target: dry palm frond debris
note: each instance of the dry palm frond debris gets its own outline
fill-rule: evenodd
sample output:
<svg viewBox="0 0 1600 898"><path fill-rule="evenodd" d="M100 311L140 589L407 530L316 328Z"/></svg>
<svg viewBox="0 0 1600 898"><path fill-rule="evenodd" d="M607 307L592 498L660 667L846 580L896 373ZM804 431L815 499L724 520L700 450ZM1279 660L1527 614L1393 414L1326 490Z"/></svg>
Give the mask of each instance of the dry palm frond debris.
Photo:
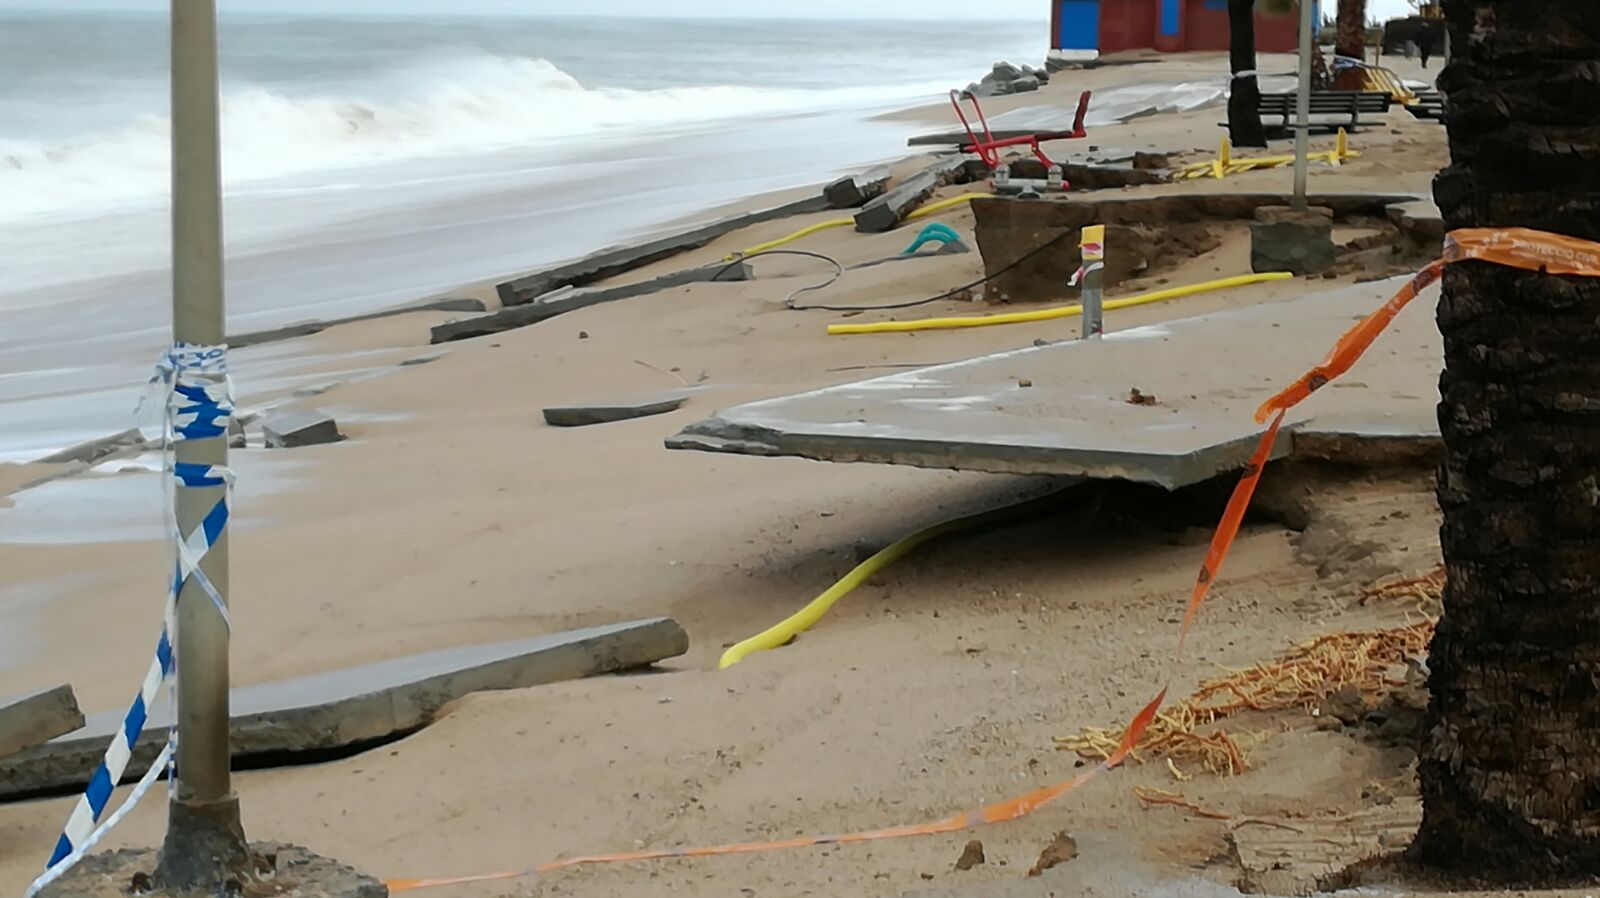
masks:
<svg viewBox="0 0 1600 898"><path fill-rule="evenodd" d="M1148 805L1164 805L1180 808L1196 816L1216 820L1230 820L1230 815L1206 809L1187 800L1181 793L1171 792L1151 787L1139 786L1132 790L1135 797Z"/></svg>
<svg viewBox="0 0 1600 898"><path fill-rule="evenodd" d="M1161 711L1145 732L1130 757L1137 762L1161 758L1183 764L1198 763L1214 773L1236 775L1247 769L1248 763L1237 738L1222 727L1210 726L1245 711L1278 711L1296 708L1309 710L1340 689L1352 686L1368 704L1402 683L1393 676L1394 667L1426 652L1435 622L1429 616L1412 623L1391 629L1333 633L1296 645L1275 658L1203 683L1190 697ZM1419 577L1380 584L1366 591L1362 600L1412 598L1423 604L1437 603L1445 579L1441 570ZM1057 747L1089 759L1105 759L1115 751L1124 733L1121 728L1086 728L1075 736L1057 738Z"/></svg>

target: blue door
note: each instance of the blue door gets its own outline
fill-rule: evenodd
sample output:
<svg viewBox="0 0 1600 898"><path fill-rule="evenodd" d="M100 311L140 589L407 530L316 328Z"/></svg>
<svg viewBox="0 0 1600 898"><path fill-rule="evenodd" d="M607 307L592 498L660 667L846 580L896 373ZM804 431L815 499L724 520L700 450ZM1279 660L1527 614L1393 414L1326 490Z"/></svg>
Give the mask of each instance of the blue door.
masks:
<svg viewBox="0 0 1600 898"><path fill-rule="evenodd" d="M1099 0L1059 0L1058 32L1056 42L1056 49L1098 51L1100 16Z"/></svg>

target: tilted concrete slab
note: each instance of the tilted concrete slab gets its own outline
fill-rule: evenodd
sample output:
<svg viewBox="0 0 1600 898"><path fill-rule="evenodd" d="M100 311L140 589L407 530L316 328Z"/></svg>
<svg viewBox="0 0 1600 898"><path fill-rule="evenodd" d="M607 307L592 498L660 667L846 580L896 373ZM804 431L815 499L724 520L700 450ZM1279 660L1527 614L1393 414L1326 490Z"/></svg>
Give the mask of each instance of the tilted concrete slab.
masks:
<svg viewBox="0 0 1600 898"><path fill-rule="evenodd" d="M523 688L645 666L687 652L688 636L676 622L663 617L484 645L465 646L235 690L231 694L233 755L237 758L270 754L325 751L358 746L413 731L429 723L444 705L474 692ZM124 709L92 715L80 730L0 760L0 799L79 787L86 784L122 721ZM153 714L124 777L130 779L140 776L159 752L171 722L171 707L164 701Z"/></svg>
<svg viewBox="0 0 1600 898"><path fill-rule="evenodd" d="M694 390L686 388L672 392L586 403L545 407L542 411L546 424L559 427L580 427L635 419L669 413L683 407Z"/></svg>
<svg viewBox="0 0 1600 898"><path fill-rule="evenodd" d="M1252 419L1257 405L1324 358L1336 338L1395 292L1403 281L1391 280L1112 333L1099 341L1071 341L1027 348L739 406L689 426L666 442L669 448L1020 474L1074 475L1135 481L1176 489L1243 466L1262 430ZM1296 409L1287 421L1291 430L1343 439L1437 442L1436 386L1442 350L1433 322L1434 293L1415 300L1356 369ZM1153 406L1128 402L1131 389L1157 397ZM1293 433L1278 444L1280 456L1296 446ZM1018 327L1019 340L1031 337L1027 327ZM887 335L848 339L898 339Z"/></svg>
<svg viewBox="0 0 1600 898"><path fill-rule="evenodd" d="M791 216L823 211L829 208L828 200L820 194L775 206L752 210L641 243L608 248L579 260L516 278L497 285L497 292L504 306L508 307L530 303L550 292L565 287L579 287L634 270L650 263L705 246L717 238L752 225Z"/></svg>
<svg viewBox="0 0 1600 898"><path fill-rule="evenodd" d="M85 720L70 685L63 685L19 696L0 697L0 758L46 742L83 726Z"/></svg>

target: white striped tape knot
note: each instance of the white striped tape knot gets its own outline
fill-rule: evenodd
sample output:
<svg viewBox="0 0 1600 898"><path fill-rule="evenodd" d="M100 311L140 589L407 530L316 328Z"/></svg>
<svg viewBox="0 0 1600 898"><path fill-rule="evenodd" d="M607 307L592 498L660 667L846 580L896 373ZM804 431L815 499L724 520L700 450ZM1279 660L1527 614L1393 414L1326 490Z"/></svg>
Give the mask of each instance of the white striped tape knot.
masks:
<svg viewBox="0 0 1600 898"><path fill-rule="evenodd" d="M103 825L99 823L133 755L147 721L176 667L173 640L176 604L186 582L195 581L227 623L227 608L218 590L201 569L201 560L223 535L228 522L233 473L224 466L174 462L171 451L177 441L226 438L234 409L231 383L227 374L226 347L177 344L160 359L150 383L163 385L167 393L163 446L173 489L221 489L217 501L190 534L182 535L174 514L167 519L177 559L163 614L164 623L150 667L130 708L85 791L72 812L46 866L46 873L29 887L28 898L70 869L148 790L171 760L177 737L176 726L169 728L167 745L124 804Z"/></svg>
<svg viewBox="0 0 1600 898"><path fill-rule="evenodd" d="M1069 286L1077 286L1086 275L1093 272L1102 270L1106 267L1104 261L1096 261L1079 267L1069 279Z"/></svg>

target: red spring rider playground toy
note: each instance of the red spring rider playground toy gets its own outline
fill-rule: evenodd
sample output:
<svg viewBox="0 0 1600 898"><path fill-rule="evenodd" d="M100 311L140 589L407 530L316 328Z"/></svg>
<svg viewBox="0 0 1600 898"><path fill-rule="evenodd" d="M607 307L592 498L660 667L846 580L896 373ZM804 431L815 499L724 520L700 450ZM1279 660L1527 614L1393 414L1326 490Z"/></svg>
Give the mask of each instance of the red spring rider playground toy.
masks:
<svg viewBox="0 0 1600 898"><path fill-rule="evenodd" d="M1041 146L1043 141L1078 139L1086 137L1084 122L1093 92L1085 90L1080 96L1071 130L1036 132L1005 138L996 138L987 121L977 97L969 91L951 90L950 97L953 108L966 131L970 142L961 147L962 151L978 154L993 173L994 190L1001 193L1036 194L1045 190L1064 191L1070 188L1061 166L1046 155ZM1015 146L1027 146L1036 160L1043 165L1046 175L1044 179L1013 178L1010 165L1001 160L1001 150ZM975 130L962 104L964 100L970 102L976 120L982 131L982 136Z"/></svg>

